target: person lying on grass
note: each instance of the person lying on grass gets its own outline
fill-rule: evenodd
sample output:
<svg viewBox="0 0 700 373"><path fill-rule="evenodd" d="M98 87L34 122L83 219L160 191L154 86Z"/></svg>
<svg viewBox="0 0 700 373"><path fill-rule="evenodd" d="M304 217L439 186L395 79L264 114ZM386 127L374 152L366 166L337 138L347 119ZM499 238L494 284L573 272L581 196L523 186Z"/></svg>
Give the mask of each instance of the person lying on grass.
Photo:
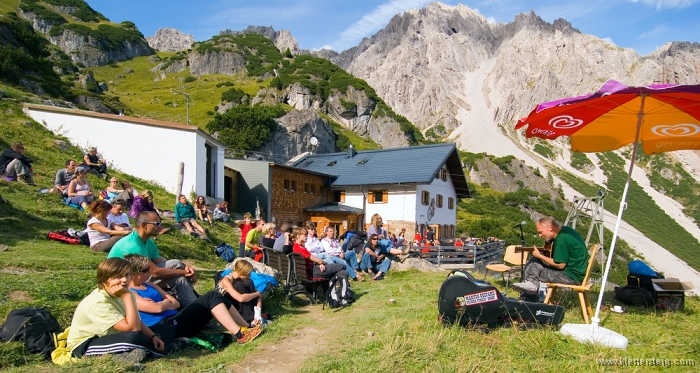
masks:
<svg viewBox="0 0 700 373"><path fill-rule="evenodd" d="M250 341L262 333L260 328L249 328L244 331L240 327L249 325L241 316L231 302L216 291L211 291L198 298L192 303L178 312L180 305L176 298L165 292L157 285L147 282L151 271L150 261L147 257L131 253L124 258L131 264L134 275L130 278L129 287L135 294L137 309L143 323L150 327L157 327L161 325L174 325L176 338L191 338L201 331L213 317L242 344Z"/></svg>
<svg viewBox="0 0 700 373"><path fill-rule="evenodd" d="M225 270L222 274L222 278L217 286L217 290L227 299L231 301L234 306L246 322L252 326L256 326L266 322L262 317L262 295L256 289L250 275L254 267L244 259L238 259L235 263L233 268Z"/></svg>
<svg viewBox="0 0 700 373"><path fill-rule="evenodd" d="M119 359L133 363L137 363L143 360L148 353L156 358L183 348L188 342L175 339L175 329L170 325L162 325L151 329L142 322L138 314L135 297L128 287L132 274L132 266L127 260L117 258L103 260L98 266L96 272L97 288L81 301L74 313L67 339L67 349L72 357L97 356L108 354L120 354Z"/></svg>

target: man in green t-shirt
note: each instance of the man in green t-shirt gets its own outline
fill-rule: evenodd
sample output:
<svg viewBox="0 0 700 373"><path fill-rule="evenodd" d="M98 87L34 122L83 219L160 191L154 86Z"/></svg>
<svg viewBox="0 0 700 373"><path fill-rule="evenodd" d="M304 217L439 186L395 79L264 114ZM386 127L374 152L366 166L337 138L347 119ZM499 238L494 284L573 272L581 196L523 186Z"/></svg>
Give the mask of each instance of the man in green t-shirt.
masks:
<svg viewBox="0 0 700 373"><path fill-rule="evenodd" d="M540 282L571 284L581 284L586 272L589 258L589 254L584 240L575 230L567 226L562 226L553 217L542 217L536 224L538 234L546 240L553 242L553 258L543 255L535 246L525 268L525 277L523 282L512 284L514 289L529 294L536 294L539 288Z"/></svg>

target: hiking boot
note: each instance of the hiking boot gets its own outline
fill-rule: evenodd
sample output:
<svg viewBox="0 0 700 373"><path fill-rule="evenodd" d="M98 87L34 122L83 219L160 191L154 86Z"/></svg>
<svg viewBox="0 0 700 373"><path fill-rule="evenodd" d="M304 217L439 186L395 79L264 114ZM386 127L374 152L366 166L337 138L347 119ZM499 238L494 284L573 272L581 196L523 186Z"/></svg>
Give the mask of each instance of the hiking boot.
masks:
<svg viewBox="0 0 700 373"><path fill-rule="evenodd" d="M146 358L147 354L146 350L141 348L137 348L126 352L114 355L114 359L125 363L132 364L136 364L142 362Z"/></svg>
<svg viewBox="0 0 700 373"><path fill-rule="evenodd" d="M523 281L525 282L515 283L511 284L511 287L520 292L528 294L537 294L538 288L536 285L529 281Z"/></svg>
<svg viewBox="0 0 700 373"><path fill-rule="evenodd" d="M18 181L33 186L37 185L34 183L31 175L26 175L26 174L24 175L19 175L18 177Z"/></svg>
<svg viewBox="0 0 700 373"><path fill-rule="evenodd" d="M189 339L184 337L181 337L177 338L171 343L167 346L166 345L166 350L170 353L183 350L187 348L191 343Z"/></svg>
<svg viewBox="0 0 700 373"><path fill-rule="evenodd" d="M242 337L238 339L238 344L243 344L247 343L251 341L261 334L262 330L263 329L258 326L255 327L246 329Z"/></svg>

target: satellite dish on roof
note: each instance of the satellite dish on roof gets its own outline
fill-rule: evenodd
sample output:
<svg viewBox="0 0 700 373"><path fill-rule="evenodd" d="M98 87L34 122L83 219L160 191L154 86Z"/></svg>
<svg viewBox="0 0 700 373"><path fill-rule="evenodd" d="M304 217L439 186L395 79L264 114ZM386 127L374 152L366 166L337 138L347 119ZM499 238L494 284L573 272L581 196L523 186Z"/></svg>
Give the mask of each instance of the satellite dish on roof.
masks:
<svg viewBox="0 0 700 373"><path fill-rule="evenodd" d="M318 144L318 140L315 136L311 136L309 139L309 143L313 146L319 145Z"/></svg>

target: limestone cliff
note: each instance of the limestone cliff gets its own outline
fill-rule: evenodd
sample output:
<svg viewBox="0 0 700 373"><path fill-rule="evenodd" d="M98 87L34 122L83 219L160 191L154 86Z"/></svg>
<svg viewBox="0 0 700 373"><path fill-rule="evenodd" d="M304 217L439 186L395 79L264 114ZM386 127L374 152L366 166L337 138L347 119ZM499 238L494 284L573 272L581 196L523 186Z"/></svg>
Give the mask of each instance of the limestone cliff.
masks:
<svg viewBox="0 0 700 373"><path fill-rule="evenodd" d="M195 42L194 37L190 34L185 34L174 28L161 28L156 31L156 36L148 37L146 39L150 47L156 50L166 52L174 52L186 50Z"/></svg>
<svg viewBox="0 0 700 373"><path fill-rule="evenodd" d="M136 40L124 40L113 45L107 45L104 41L97 39L91 35L76 32L70 29L65 29L57 35L50 35L48 39L51 43L62 49L76 63L82 64L86 67L104 66L113 61L121 61L140 56L150 55L154 52L148 45L144 39Z"/></svg>
<svg viewBox="0 0 700 373"><path fill-rule="evenodd" d="M311 150L309 147L309 139L313 136L319 140L317 148L313 151L320 153L329 153L335 151L335 136L329 124L315 111L310 109L305 110L294 110L277 120L278 124L278 128L273 134L272 140L265 144L257 153L262 154L265 158L281 162L285 162L294 156Z"/></svg>

